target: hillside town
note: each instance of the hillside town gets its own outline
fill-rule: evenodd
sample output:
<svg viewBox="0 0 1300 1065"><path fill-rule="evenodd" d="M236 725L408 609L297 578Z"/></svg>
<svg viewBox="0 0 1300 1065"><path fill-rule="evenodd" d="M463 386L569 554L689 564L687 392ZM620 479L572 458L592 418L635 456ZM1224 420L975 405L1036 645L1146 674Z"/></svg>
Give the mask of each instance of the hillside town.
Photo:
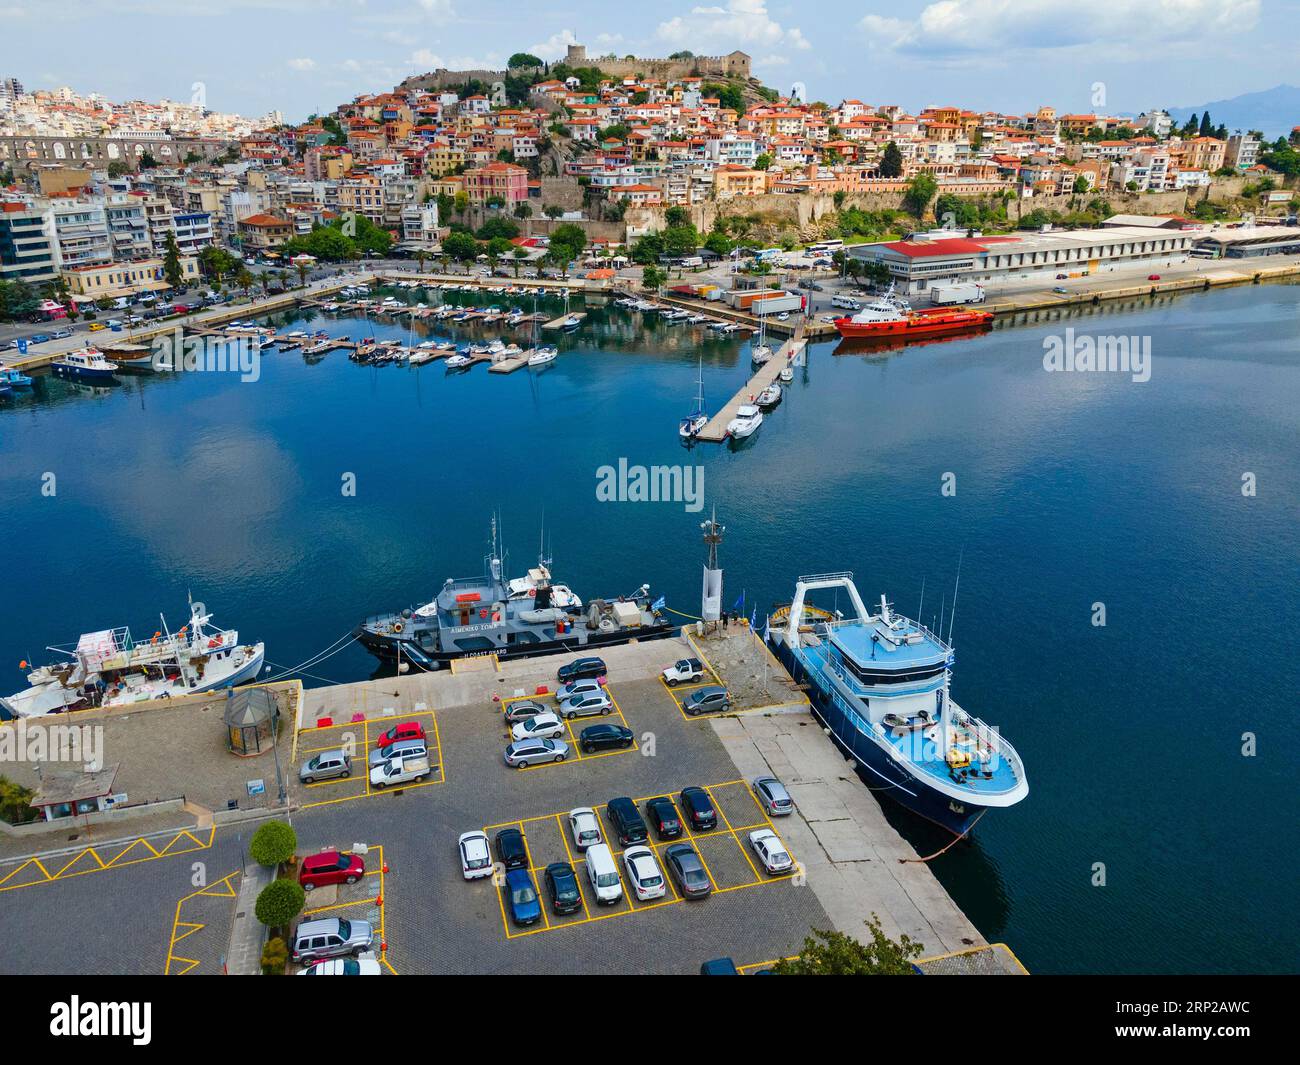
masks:
<svg viewBox="0 0 1300 1065"><path fill-rule="evenodd" d="M845 99L833 104L777 93L751 77L749 55L596 58L572 44L555 64L518 52L504 71L436 72L409 78L390 92L362 95L295 125L276 113L255 121L209 112L199 103L114 103L67 89L29 93L12 77L0 92L0 313L10 318L107 307L206 281L249 288L260 265L282 286L328 265L368 256L488 262L494 267L577 271L640 267L650 288L668 279L663 269L743 257L753 273L771 270L771 252L797 253L815 244L847 272L915 287L954 257L984 256L966 271L986 282L1025 262L1025 254L998 257L976 243L915 254L899 238L935 227L949 238L1035 230L1047 265L1132 254L1110 241L1084 253L1067 233L1101 226L1209 231L1256 219L1281 223L1263 239L1204 245L1208 256L1300 251L1295 231L1283 231L1296 214L1300 127L1272 143L1257 132L1216 126L1209 111L1180 124L1159 108L1134 116L1062 113L1048 105L1021 115L943 105L911 112L897 103ZM1197 241L1181 236L1176 250L1189 252Z"/></svg>

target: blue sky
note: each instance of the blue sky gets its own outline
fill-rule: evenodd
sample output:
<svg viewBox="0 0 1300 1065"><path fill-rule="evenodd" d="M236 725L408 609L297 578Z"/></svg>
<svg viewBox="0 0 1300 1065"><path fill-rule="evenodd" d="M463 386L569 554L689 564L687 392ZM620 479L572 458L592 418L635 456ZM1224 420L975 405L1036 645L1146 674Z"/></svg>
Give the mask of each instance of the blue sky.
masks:
<svg viewBox="0 0 1300 1065"><path fill-rule="evenodd" d="M941 103L1018 112L1046 103L1071 111L1137 112L1152 106L1194 105L1297 80L1294 43L1300 35L1300 3L1290 0L809 0L675 0L625 5L598 0L295 0L0 0L0 76L17 75L28 88L72 87L118 99L190 99L195 82L203 82L209 108L257 116L278 108L292 121L330 108L360 92L388 89L405 75L440 67L499 66L515 50L556 58L576 39L593 54L660 56L682 48L709 55L739 48L754 56L756 72L770 85L786 90L797 81L806 85L809 99L834 103L845 97L914 108Z"/></svg>

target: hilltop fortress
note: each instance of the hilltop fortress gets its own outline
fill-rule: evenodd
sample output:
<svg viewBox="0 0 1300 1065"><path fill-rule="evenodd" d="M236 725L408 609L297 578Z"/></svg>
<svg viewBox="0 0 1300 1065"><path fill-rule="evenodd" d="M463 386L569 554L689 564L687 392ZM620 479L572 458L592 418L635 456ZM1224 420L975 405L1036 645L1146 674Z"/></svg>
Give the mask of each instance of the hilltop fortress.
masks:
<svg viewBox="0 0 1300 1065"><path fill-rule="evenodd" d="M585 67L595 68L613 78L640 76L658 80L670 80L696 76L705 77L725 77L747 81L751 79L751 56L741 51L735 51L723 56L691 56L674 59L617 58L613 56L589 57L585 45L569 45L563 62L570 68ZM508 71L475 70L455 71L440 68L434 71L409 77L402 82L403 87L430 90L451 88L472 80L488 83L503 80Z"/></svg>

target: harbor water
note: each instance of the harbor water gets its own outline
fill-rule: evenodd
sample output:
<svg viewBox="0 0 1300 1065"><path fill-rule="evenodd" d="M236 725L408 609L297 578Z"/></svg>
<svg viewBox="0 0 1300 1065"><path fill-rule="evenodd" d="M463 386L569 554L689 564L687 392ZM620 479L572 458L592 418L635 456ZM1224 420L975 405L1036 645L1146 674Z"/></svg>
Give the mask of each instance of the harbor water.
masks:
<svg viewBox="0 0 1300 1065"><path fill-rule="evenodd" d="M766 423L742 446L681 447L676 423L693 408L701 358L707 406L714 411L748 379L750 342L608 305L593 305L578 332L543 334L561 353L551 367L508 374L352 364L341 350L309 363L297 352L266 353L256 382L230 372L127 376L106 390L40 377L35 392L0 400L0 493L6 564L0 621L0 689L24 686L18 663L92 630L128 624L138 637L186 620L186 594L205 601L217 624L264 643L276 673L310 659L371 613L428 601L447 577L480 574L495 513L514 574L535 563L543 537L557 577L585 598L632 593L644 581L686 615L699 613L701 521L715 504L724 525L725 603L759 615L791 594L798 574L851 569L862 592L915 615L924 581L926 622L951 603L956 578L954 698L1007 735L1026 762L1031 792L1015 809L992 812L933 868L989 941L1007 941L1033 972L1294 971L1300 943L1289 909L1300 874L1292 733L1300 674L1294 643L1300 627L1300 286L1272 284L1143 301L897 351L838 354L836 342L818 342ZM1075 332L1151 339L1150 381L1120 373L1046 372L1043 341ZM527 330L287 313L274 326L367 337L529 340ZM598 499L601 467L700 466L703 497L664 502ZM355 644L309 668L307 685L369 677L376 663ZM947 839L897 811L890 817L924 854ZM554 318L564 307L549 297L538 308Z"/></svg>

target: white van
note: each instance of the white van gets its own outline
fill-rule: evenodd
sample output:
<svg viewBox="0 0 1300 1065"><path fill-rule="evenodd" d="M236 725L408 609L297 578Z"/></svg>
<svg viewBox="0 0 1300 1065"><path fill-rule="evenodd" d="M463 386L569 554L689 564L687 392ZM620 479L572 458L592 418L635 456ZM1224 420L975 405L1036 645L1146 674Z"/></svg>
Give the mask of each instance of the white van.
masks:
<svg viewBox="0 0 1300 1065"><path fill-rule="evenodd" d="M617 903L622 897L622 889L618 870L608 845L604 843L598 843L589 847L585 853L585 862L587 873L598 903L602 905L611 905Z"/></svg>
<svg viewBox="0 0 1300 1065"><path fill-rule="evenodd" d="M852 296L837 295L832 298L832 306L852 311L857 311L861 309L861 302Z"/></svg>

